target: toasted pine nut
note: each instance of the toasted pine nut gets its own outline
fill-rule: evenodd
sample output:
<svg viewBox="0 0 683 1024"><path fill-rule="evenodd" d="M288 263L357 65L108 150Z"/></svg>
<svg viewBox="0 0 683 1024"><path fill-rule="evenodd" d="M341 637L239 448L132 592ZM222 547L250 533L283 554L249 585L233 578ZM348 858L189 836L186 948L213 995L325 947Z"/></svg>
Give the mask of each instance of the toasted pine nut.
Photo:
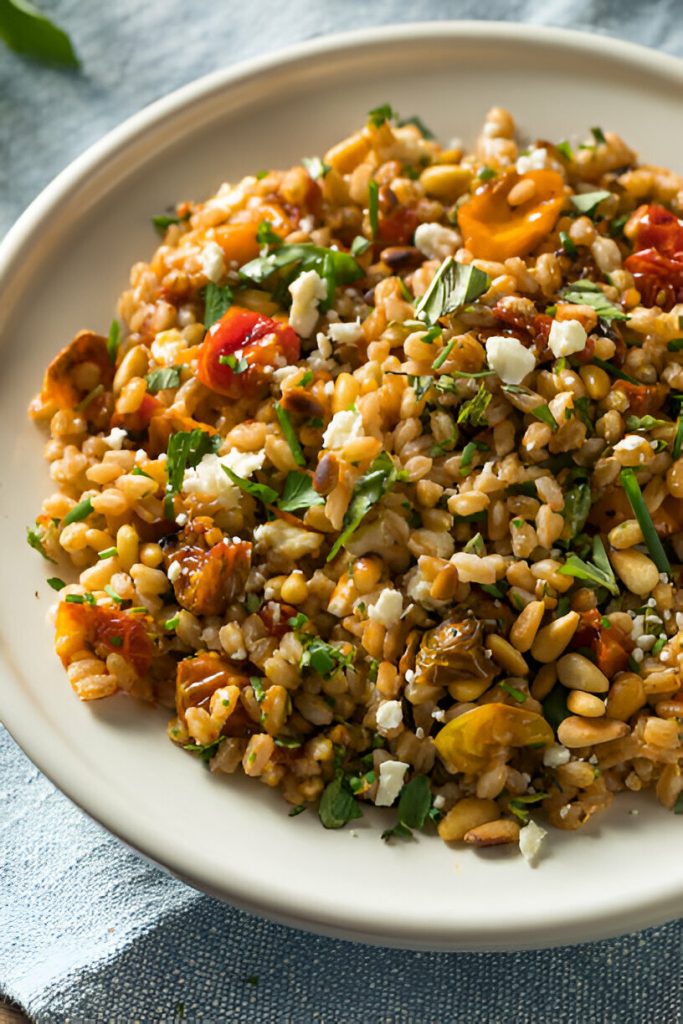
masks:
<svg viewBox="0 0 683 1024"><path fill-rule="evenodd" d="M617 720L626 721L646 703L646 696L642 678L635 673L621 673L612 683L606 699L606 712L609 717Z"/></svg>
<svg viewBox="0 0 683 1024"><path fill-rule="evenodd" d="M606 710L605 703L598 697L593 694L580 690L572 690L567 698L567 708L574 714L589 718L597 718L605 715Z"/></svg>
<svg viewBox="0 0 683 1024"><path fill-rule="evenodd" d="M519 841L520 824L510 819L501 819L496 821L489 821L469 830L463 837L464 842L479 846L488 846L515 843Z"/></svg>
<svg viewBox="0 0 683 1024"><path fill-rule="evenodd" d="M454 597L459 581L457 570L454 565L448 564L438 573L430 589L430 596L435 600L449 600Z"/></svg>
<svg viewBox="0 0 683 1024"><path fill-rule="evenodd" d="M543 601L532 601L521 611L517 619L511 628L509 636L510 641L517 650L523 653L530 649L539 628L545 612L545 605Z"/></svg>
<svg viewBox="0 0 683 1024"><path fill-rule="evenodd" d="M591 785L595 780L595 772L593 766L584 761L573 761L557 767L557 778L560 785L568 787L586 788Z"/></svg>
<svg viewBox="0 0 683 1024"><path fill-rule="evenodd" d="M654 562L647 556L641 552L629 549L630 550L613 550L609 553L611 561L618 575L622 581L631 592L639 596L647 596L659 582L659 572Z"/></svg>
<svg viewBox="0 0 683 1024"><path fill-rule="evenodd" d="M524 676L528 674L529 668L525 659L508 641L496 634L491 633L487 638L486 646L497 663L509 673L515 676Z"/></svg>
<svg viewBox="0 0 683 1024"><path fill-rule="evenodd" d="M644 728L643 735L646 743L667 749L678 745L678 723L672 719L663 720L655 717L651 717L646 720Z"/></svg>
<svg viewBox="0 0 683 1024"><path fill-rule="evenodd" d="M561 657L557 664L558 677L561 683L568 688L576 690L583 690L589 693L606 693L609 688L609 681L606 675L599 670L589 659L578 653L572 652Z"/></svg>
<svg viewBox="0 0 683 1024"><path fill-rule="evenodd" d="M442 164L427 167L422 173L419 180L427 195L451 204L467 191L473 174L469 169L458 165Z"/></svg>
<svg viewBox="0 0 683 1024"><path fill-rule="evenodd" d="M524 178L515 184L508 194L507 199L508 204L512 207L518 206L533 199L536 194L536 184L531 178Z"/></svg>
<svg viewBox="0 0 683 1024"><path fill-rule="evenodd" d="M639 523L634 519L628 519L612 528L608 535L608 539L612 547L618 550L622 550L627 549L643 542L643 535Z"/></svg>
<svg viewBox="0 0 683 1024"><path fill-rule="evenodd" d="M578 626L580 616L577 612L571 611L550 623L539 631L531 647L531 652L536 661L547 662L553 662L559 657L570 641Z"/></svg>
<svg viewBox="0 0 683 1024"><path fill-rule="evenodd" d="M569 748L587 747L619 739L628 734L630 727L625 723L605 718L587 719L576 716L570 716L563 720L558 727L557 734L559 742Z"/></svg>
<svg viewBox="0 0 683 1024"><path fill-rule="evenodd" d="M530 690L532 696L537 700L541 701L547 697L555 684L557 679L557 673L555 664L544 664L537 674L531 685Z"/></svg>
<svg viewBox="0 0 683 1024"><path fill-rule="evenodd" d="M438 825L438 831L440 838L447 842L451 841L462 840L469 831L483 824L498 819L500 812L494 800L469 797L460 800L451 808Z"/></svg>

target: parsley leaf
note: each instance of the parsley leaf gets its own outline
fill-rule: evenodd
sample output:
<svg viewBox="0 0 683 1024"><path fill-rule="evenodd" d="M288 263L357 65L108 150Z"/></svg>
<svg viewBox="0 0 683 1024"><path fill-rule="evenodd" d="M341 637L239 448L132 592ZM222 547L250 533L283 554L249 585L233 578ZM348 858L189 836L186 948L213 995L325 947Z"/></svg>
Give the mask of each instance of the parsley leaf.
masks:
<svg viewBox="0 0 683 1024"><path fill-rule="evenodd" d="M218 434L212 435L196 427L193 431L173 433L169 438L167 449L167 480L165 504L165 514L170 519L173 513L172 496L181 490L184 475L186 468L195 468L206 454L215 453L220 446L221 440Z"/></svg>
<svg viewBox="0 0 683 1024"><path fill-rule="evenodd" d="M249 364L246 358L244 357L237 358L237 356L231 353L226 355L224 354L219 356L218 361L219 365L225 365L229 367L233 373L238 375L245 372L249 368Z"/></svg>
<svg viewBox="0 0 683 1024"><path fill-rule="evenodd" d="M314 269L320 276L324 276L324 263L327 256L328 265L334 270L336 283L341 284L350 283L364 276L364 272L353 257L348 253L316 246L309 242L289 245L283 245L267 255L258 257L244 265L239 272L240 278L259 284L268 280L273 274L285 268L290 268L299 273Z"/></svg>
<svg viewBox="0 0 683 1024"><path fill-rule="evenodd" d="M48 585L54 590L58 592L63 589L67 585L64 581L57 577L52 577L47 579Z"/></svg>
<svg viewBox="0 0 683 1024"><path fill-rule="evenodd" d="M335 542L326 560L331 561L359 526L367 513L394 485L399 478L399 473L387 452L382 452L373 462L366 473L357 480L342 525L342 531Z"/></svg>
<svg viewBox="0 0 683 1024"><path fill-rule="evenodd" d="M566 492L563 514L567 531L570 536L570 541L580 533L585 525L591 508L592 498L590 485L584 481L576 484Z"/></svg>
<svg viewBox="0 0 683 1024"><path fill-rule="evenodd" d="M27 529L27 543L45 559L51 563L56 564L55 560L48 555L44 547L42 536L38 529L29 527Z"/></svg>
<svg viewBox="0 0 683 1024"><path fill-rule="evenodd" d="M57 65L69 68L78 68L80 63L68 35L39 11L27 0L0 0L0 37L11 50L45 63Z"/></svg>
<svg viewBox="0 0 683 1024"><path fill-rule="evenodd" d="M313 489L311 479L308 474L296 471L290 471L286 477L282 496L278 502L278 507L282 510L292 513L315 506L325 504L325 499Z"/></svg>
<svg viewBox="0 0 683 1024"><path fill-rule="evenodd" d="M180 367L174 366L155 370L146 376L147 390L150 394L155 394L162 390L170 388L176 388L180 387L181 371Z"/></svg>
<svg viewBox="0 0 683 1024"><path fill-rule="evenodd" d="M153 225L160 235L164 235L169 226L181 223L181 219L176 215L162 214L153 216L151 219Z"/></svg>
<svg viewBox="0 0 683 1024"><path fill-rule="evenodd" d="M183 745L183 749L189 751L197 756L203 762L208 763L217 751L221 744L225 740L226 736L221 736L215 741L209 744L203 744L191 743Z"/></svg>
<svg viewBox="0 0 683 1024"><path fill-rule="evenodd" d="M453 312L472 302L487 291L490 286L489 276L471 264L467 265L456 262L453 257L447 256L438 269L428 289L415 305L416 315L423 314L425 319L434 324L440 317Z"/></svg>
<svg viewBox="0 0 683 1024"><path fill-rule="evenodd" d="M597 534L593 539L593 562L587 562L580 558L575 553L570 554L565 563L557 572L583 580L599 587L604 587L615 597L619 597L619 588L617 584L602 541Z"/></svg>
<svg viewBox="0 0 683 1024"><path fill-rule="evenodd" d="M492 393L488 391L484 383L481 383L477 393L473 398L462 404L459 410L457 420L457 424L469 423L474 426L484 426L486 423L485 412L492 398Z"/></svg>
<svg viewBox="0 0 683 1024"><path fill-rule="evenodd" d="M353 240L350 248L350 252L353 257L361 256L372 244L370 240L361 235L357 235Z"/></svg>
<svg viewBox="0 0 683 1024"><path fill-rule="evenodd" d="M415 125L421 133L424 139L429 140L434 140L436 137L434 133L426 126L419 116L414 115L412 116L398 121L398 126L403 127L407 125Z"/></svg>
<svg viewBox="0 0 683 1024"><path fill-rule="evenodd" d="M586 305L595 309L599 317L607 322L615 320L627 321L629 317L623 310L609 301L597 283L587 280L580 280L565 287L560 293L561 297L567 302L573 304Z"/></svg>
<svg viewBox="0 0 683 1024"><path fill-rule="evenodd" d="M320 821L326 829L335 829L343 827L347 822L362 817L362 812L359 805L355 799L342 775L338 775L334 780L327 785L321 797L318 810Z"/></svg>
<svg viewBox="0 0 683 1024"><path fill-rule="evenodd" d="M397 120L397 114L389 104L384 104L372 109L368 113L368 123L377 128L387 121Z"/></svg>
<svg viewBox="0 0 683 1024"><path fill-rule="evenodd" d="M217 322L233 304L234 300L234 295L230 287L226 285L220 286L212 282L208 282L204 290L205 311L204 314L204 326L207 330Z"/></svg>
<svg viewBox="0 0 683 1024"><path fill-rule="evenodd" d="M573 150L570 144L567 140L563 140L556 144L556 148L561 155L568 161L572 161L574 158Z"/></svg>
<svg viewBox="0 0 683 1024"><path fill-rule="evenodd" d="M282 243L282 238L273 229L271 223L267 220L263 218L258 225L256 233L256 240L259 245L278 246Z"/></svg>
<svg viewBox="0 0 683 1024"><path fill-rule="evenodd" d="M277 492L267 485L252 481L239 476L227 466L223 465L222 468L231 481L243 491L266 505L272 504L277 500L278 496Z"/></svg>
<svg viewBox="0 0 683 1024"><path fill-rule="evenodd" d="M573 205L579 212L592 217L600 203L606 199L611 197L613 193L603 190L598 191L573 195L569 198Z"/></svg>

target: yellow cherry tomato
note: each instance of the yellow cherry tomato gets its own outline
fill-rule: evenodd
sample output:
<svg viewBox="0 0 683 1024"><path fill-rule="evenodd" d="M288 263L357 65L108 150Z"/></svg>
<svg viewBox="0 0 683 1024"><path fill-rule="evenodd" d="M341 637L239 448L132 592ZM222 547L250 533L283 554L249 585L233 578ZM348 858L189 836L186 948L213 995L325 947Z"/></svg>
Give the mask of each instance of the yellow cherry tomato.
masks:
<svg viewBox="0 0 683 1024"><path fill-rule="evenodd" d="M439 754L446 764L456 771L469 774L483 770L500 748L507 746L520 747L536 745L545 747L554 744L554 735L550 726L542 716L537 713L499 703L492 702L473 708L447 723L435 738L435 745Z"/></svg>

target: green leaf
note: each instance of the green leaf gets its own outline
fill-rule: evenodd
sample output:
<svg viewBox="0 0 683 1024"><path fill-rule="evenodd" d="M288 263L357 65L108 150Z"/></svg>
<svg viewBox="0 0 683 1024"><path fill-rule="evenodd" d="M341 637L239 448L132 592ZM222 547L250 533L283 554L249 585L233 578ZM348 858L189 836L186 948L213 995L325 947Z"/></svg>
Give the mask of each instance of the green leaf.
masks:
<svg viewBox="0 0 683 1024"><path fill-rule="evenodd" d="M592 502L591 487L587 482L579 482L566 492L564 507L562 513L565 519L565 523L571 539L575 537L582 531L590 512Z"/></svg>
<svg viewBox="0 0 683 1024"><path fill-rule="evenodd" d="M553 431L559 430L559 426L548 406L543 404L531 409L531 414L549 426L550 426Z"/></svg>
<svg viewBox="0 0 683 1024"><path fill-rule="evenodd" d="M565 254L572 258L576 257L578 251L575 244L565 230L559 233L559 238Z"/></svg>
<svg viewBox="0 0 683 1024"><path fill-rule="evenodd" d="M562 140L555 147L559 152L566 160L571 161L574 159L574 154L572 148L570 144L567 140Z"/></svg>
<svg viewBox="0 0 683 1024"><path fill-rule="evenodd" d="M234 295L232 289L226 285L220 286L212 282L208 282L204 291L205 308L204 317L204 326L207 330L215 324L220 319L234 303Z"/></svg>
<svg viewBox="0 0 683 1024"><path fill-rule="evenodd" d="M89 516L93 511L92 503L90 498L84 498L71 508L69 512L64 517L62 521L62 526L66 526L83 520Z"/></svg>
<svg viewBox="0 0 683 1024"><path fill-rule="evenodd" d="M480 181L485 182L489 181L497 176L497 172L492 168L484 164L477 173L477 177Z"/></svg>
<svg viewBox="0 0 683 1024"><path fill-rule="evenodd" d="M410 375L408 377L408 382L415 392L415 397L416 401L420 401L426 394L434 382L434 378L429 375L418 376Z"/></svg>
<svg viewBox="0 0 683 1024"><path fill-rule="evenodd" d="M624 490L641 529L646 546L660 573L671 574L671 566L655 527L639 486L634 469L625 468L621 470L620 477Z"/></svg>
<svg viewBox="0 0 683 1024"><path fill-rule="evenodd" d="M458 413L457 424L469 423L474 426L482 426L486 425L486 420L485 416L486 410L492 398L492 393L488 390L483 382L479 387L477 394L471 399L461 405Z"/></svg>
<svg viewBox="0 0 683 1024"><path fill-rule="evenodd" d="M586 305L596 310L599 317L607 322L618 320L626 321L630 318L622 309L610 302L598 285L594 282L586 280L579 280L563 288L560 294L563 300L572 304Z"/></svg>
<svg viewBox="0 0 683 1024"><path fill-rule="evenodd" d="M257 703L261 703L265 697L265 690L262 681L259 677L253 676L255 677L250 677L250 683Z"/></svg>
<svg viewBox="0 0 683 1024"><path fill-rule="evenodd" d="M467 265L456 262L453 257L447 256L439 267L426 292L416 304L415 310L418 317L422 314L429 323L435 323L440 317L458 310L472 302L487 291L490 286L490 279L485 273L471 264Z"/></svg>
<svg viewBox="0 0 683 1024"><path fill-rule="evenodd" d="M256 258L243 266L239 272L239 277L259 285L265 282L275 273L288 267L300 273L309 270L315 270L322 278L325 256L331 263L337 284L348 284L364 276L364 272L351 254L314 245L309 242L290 245L282 245L266 256Z"/></svg>
<svg viewBox="0 0 683 1024"><path fill-rule="evenodd" d="M661 426L667 425L667 421L658 419L650 415L645 415L641 417L631 415L626 418L626 426L629 431L636 431L643 430L648 431Z"/></svg>
<svg viewBox="0 0 683 1024"><path fill-rule="evenodd" d="M218 359L219 365L224 365L229 367L233 373L238 375L244 373L249 368L249 364L246 358L244 357L237 358L237 356L231 353L224 355L220 355Z"/></svg>
<svg viewBox="0 0 683 1024"><path fill-rule="evenodd" d="M297 435L288 413L277 401L274 406L277 418L286 441L298 466L304 466L306 463Z"/></svg>
<svg viewBox="0 0 683 1024"><path fill-rule="evenodd" d="M373 179L369 182L368 189L368 209L371 232L374 239L378 238L379 232L379 183Z"/></svg>
<svg viewBox="0 0 683 1024"><path fill-rule="evenodd" d="M568 692L562 684L556 683L546 698L543 702L543 712L544 716L553 729L556 731L560 723L572 714L567 707L567 700Z"/></svg>
<svg viewBox="0 0 683 1024"><path fill-rule="evenodd" d="M180 386L181 374L181 367L172 366L166 368L154 370L146 376L147 390L150 394L155 394L162 390L171 388L176 389Z"/></svg>
<svg viewBox="0 0 683 1024"><path fill-rule="evenodd" d="M286 476L283 492L278 502L278 507L282 510L292 513L315 506L323 505L325 501L324 497L319 494L314 490L310 476L305 473L292 471Z"/></svg>
<svg viewBox="0 0 683 1024"><path fill-rule="evenodd" d="M156 215L151 218L152 224L162 237L169 226L179 224L181 223L181 218L176 215L166 214L159 215Z"/></svg>
<svg viewBox="0 0 683 1024"><path fill-rule="evenodd" d="M676 431L672 448L672 453L674 460L678 459L680 457L683 444L683 415L680 415L677 420Z"/></svg>
<svg viewBox="0 0 683 1024"><path fill-rule="evenodd" d="M667 350L673 352L677 352L683 350L683 337L679 337L670 340L667 344Z"/></svg>
<svg viewBox="0 0 683 1024"><path fill-rule="evenodd" d="M607 372L617 379L620 379L636 385L640 386L641 382L635 378L627 374L609 362L593 356L591 362Z"/></svg>
<svg viewBox="0 0 683 1024"><path fill-rule="evenodd" d="M579 212L592 217L600 203L606 199L611 197L613 193L603 190L599 190L593 192L571 195L570 200L574 206Z"/></svg>
<svg viewBox="0 0 683 1024"><path fill-rule="evenodd" d="M350 248L350 252L353 257L357 257L363 254L373 244L370 240L361 235L357 235L353 240Z"/></svg>
<svg viewBox="0 0 683 1024"><path fill-rule="evenodd" d="M432 363L432 369L439 369L446 361L449 357L456 343L457 338L452 338L442 350Z"/></svg>
<svg viewBox="0 0 683 1024"><path fill-rule="evenodd" d="M64 581L57 577L47 578L48 585L54 590L58 592L63 589L67 585Z"/></svg>
<svg viewBox="0 0 683 1024"><path fill-rule="evenodd" d="M678 815L683 813L683 792L679 794L679 795L673 807L673 813Z"/></svg>
<svg viewBox="0 0 683 1024"><path fill-rule="evenodd" d="M391 458L386 452L382 452L373 462L367 472L357 480L342 525L342 531L335 542L326 560L331 561L359 526L367 513L394 485L399 478L398 472Z"/></svg>
<svg viewBox="0 0 683 1024"><path fill-rule="evenodd" d="M29 527L27 529L27 543L35 550L46 560L54 564L56 564L55 560L48 555L44 547L42 536L38 529Z"/></svg>
<svg viewBox="0 0 683 1024"><path fill-rule="evenodd" d="M476 554L481 557L485 555L486 549L484 540L481 533L478 532L468 540L463 549L464 553L471 553Z"/></svg>
<svg viewBox="0 0 683 1024"><path fill-rule="evenodd" d="M329 644L316 635L304 633L298 637L303 644L304 649L300 663L300 669L310 669L325 678L329 678L339 670L348 667L353 663L354 657L353 652L347 656L336 645Z"/></svg>
<svg viewBox="0 0 683 1024"><path fill-rule="evenodd" d="M172 515L172 496L181 490L185 469L196 467L206 454L215 453L220 446L221 440L219 435L212 435L198 428L188 432L178 432L170 435L168 442L166 467L167 471L167 479L165 509L168 518Z"/></svg>
<svg viewBox="0 0 683 1024"><path fill-rule="evenodd" d="M282 242L282 238L273 229L271 223L267 220L263 218L258 225L256 233L256 240L259 245L274 246L279 246Z"/></svg>
<svg viewBox="0 0 683 1024"><path fill-rule="evenodd" d="M429 780L426 775L417 775L402 788L398 806L398 813L400 822L409 828L418 829L423 826L431 805L431 793Z"/></svg>
<svg viewBox="0 0 683 1024"><path fill-rule="evenodd" d="M320 820L324 827L328 829L334 829L341 828L348 822L362 817L362 812L342 776L337 776L324 790L320 800L318 811Z"/></svg>
<svg viewBox="0 0 683 1024"><path fill-rule="evenodd" d="M183 749L189 751L197 756L201 760L206 763L212 758L226 737L222 736L215 741L209 744L203 744L191 743L183 745Z"/></svg>
<svg viewBox="0 0 683 1024"><path fill-rule="evenodd" d="M384 104L372 109L368 113L368 123L376 127L380 127L385 121L397 120L397 114L389 104Z"/></svg>
<svg viewBox="0 0 683 1024"><path fill-rule="evenodd" d="M121 332L119 323L115 320L112 320L109 330L107 342L107 352L111 363L115 365L120 342L120 336Z"/></svg>
<svg viewBox="0 0 683 1024"><path fill-rule="evenodd" d="M568 556L565 563L557 572L577 578L599 587L604 587L615 597L619 597L619 588L607 557L602 540L596 535L593 539L593 563L585 561L573 553Z"/></svg>
<svg viewBox="0 0 683 1024"><path fill-rule="evenodd" d="M306 808L306 804L299 804L292 807L288 814L289 817L294 817L304 812Z"/></svg>
<svg viewBox="0 0 683 1024"><path fill-rule="evenodd" d="M41 13L27 0L0 0L0 36L10 49L39 61L69 68L79 68L80 63L67 34Z"/></svg>
<svg viewBox="0 0 683 1024"><path fill-rule="evenodd" d="M314 180L323 179L329 172L332 168L318 156L313 157L304 157L301 162L307 171L310 177Z"/></svg>
<svg viewBox="0 0 683 1024"><path fill-rule="evenodd" d="M607 144L607 141L603 132L600 127L592 127L591 132L594 138L596 145Z"/></svg>
<svg viewBox="0 0 683 1024"><path fill-rule="evenodd" d="M417 127L425 140L434 140L436 137L434 133L426 126L419 116L414 115L412 116L398 121L398 126L401 127L408 125L413 125Z"/></svg>
<svg viewBox="0 0 683 1024"><path fill-rule="evenodd" d="M231 481L243 491L266 505L274 504L278 497L278 492L267 485L252 481L239 476L227 466L223 466L222 468Z"/></svg>

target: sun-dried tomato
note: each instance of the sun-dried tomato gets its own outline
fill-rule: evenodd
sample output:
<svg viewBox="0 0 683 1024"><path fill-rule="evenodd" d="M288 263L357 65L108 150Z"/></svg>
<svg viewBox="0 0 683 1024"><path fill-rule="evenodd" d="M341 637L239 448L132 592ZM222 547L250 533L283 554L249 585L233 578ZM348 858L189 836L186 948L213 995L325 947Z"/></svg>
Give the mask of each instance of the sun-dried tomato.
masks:
<svg viewBox="0 0 683 1024"><path fill-rule="evenodd" d="M300 354L300 339L292 328L271 318L234 305L210 329L201 347L197 376L208 389L232 398L259 396L268 386L273 369L296 362Z"/></svg>
<svg viewBox="0 0 683 1024"><path fill-rule="evenodd" d="M636 286L640 292L643 303L648 306L656 305L667 310L677 303L683 301L683 223L672 213L657 203L638 208L626 226L626 234L633 239L634 251L625 261L624 265L634 276Z"/></svg>

